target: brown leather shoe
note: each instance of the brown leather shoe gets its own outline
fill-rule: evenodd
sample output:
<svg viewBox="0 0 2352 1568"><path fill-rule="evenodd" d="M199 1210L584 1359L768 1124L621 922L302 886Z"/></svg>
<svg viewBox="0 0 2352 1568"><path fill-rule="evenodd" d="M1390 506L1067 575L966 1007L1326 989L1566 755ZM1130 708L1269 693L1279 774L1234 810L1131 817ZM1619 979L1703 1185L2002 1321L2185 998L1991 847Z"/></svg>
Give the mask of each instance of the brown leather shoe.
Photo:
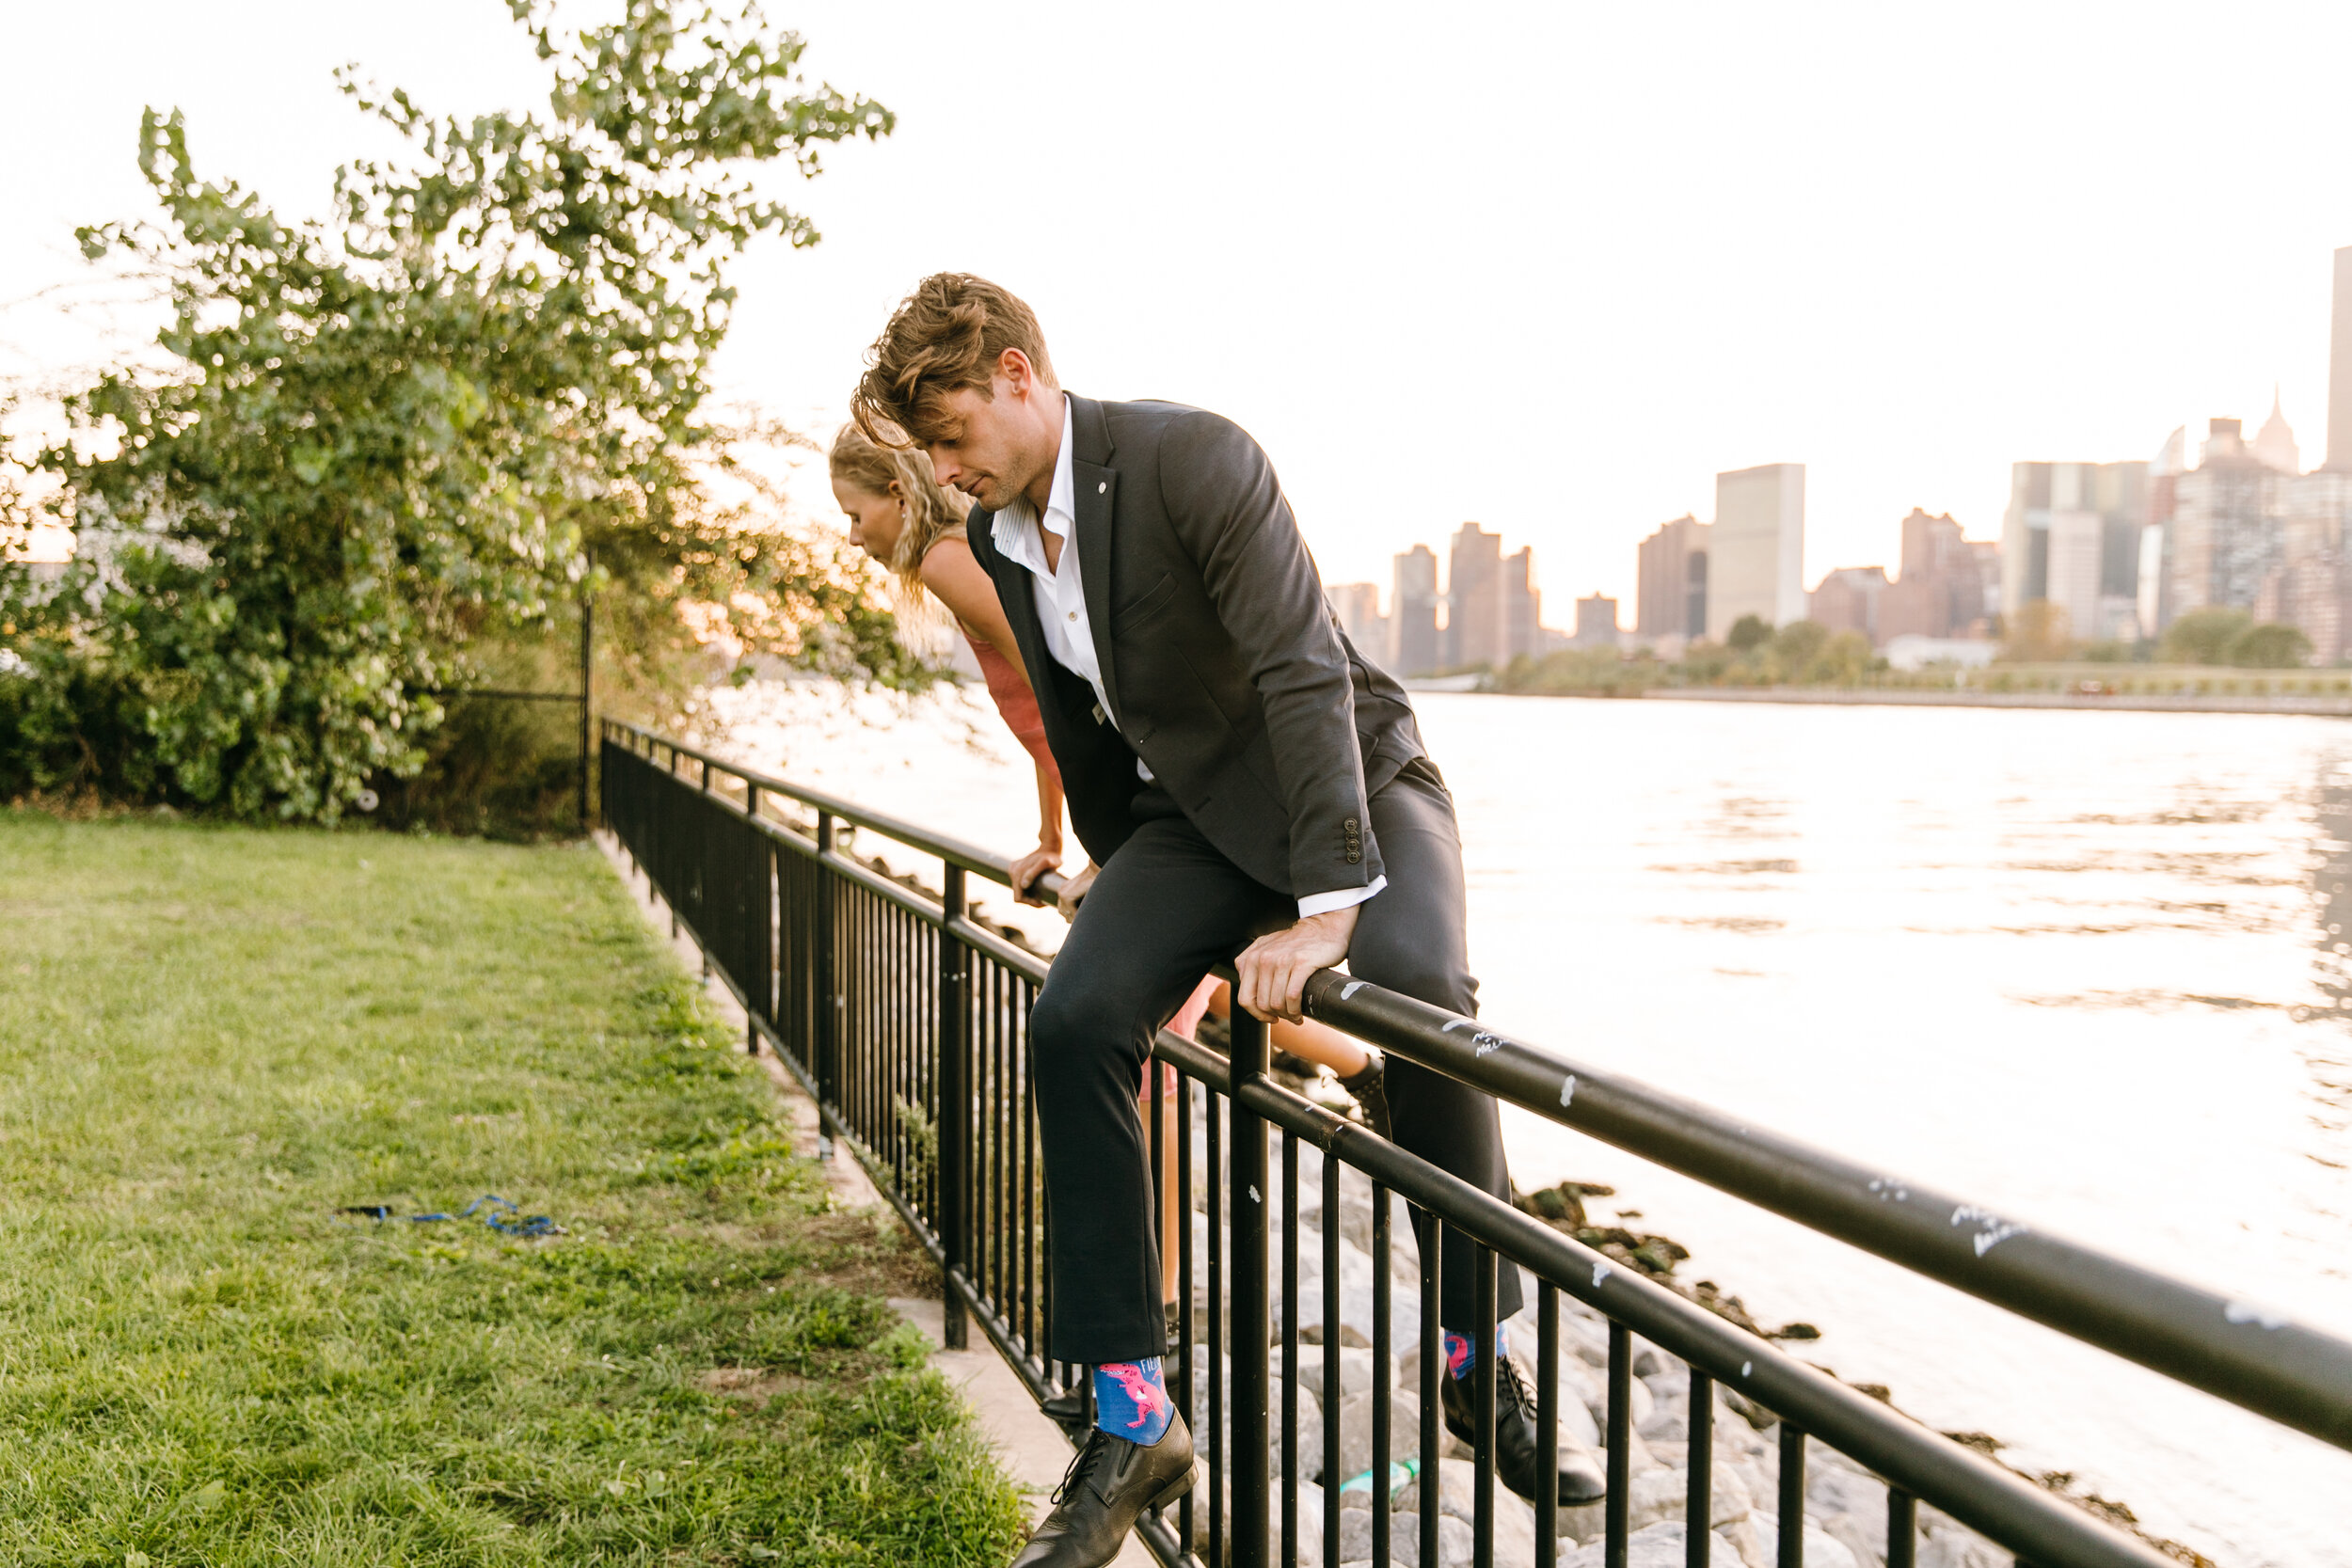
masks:
<svg viewBox="0 0 2352 1568"><path fill-rule="evenodd" d="M1159 1442L1147 1448L1097 1429L1091 1430L1055 1495L1056 1506L1012 1562L1012 1568L1102 1568L1116 1557L1140 1513L1174 1501L1193 1487L1197 1474L1191 1435L1181 1416L1174 1416Z"/></svg>

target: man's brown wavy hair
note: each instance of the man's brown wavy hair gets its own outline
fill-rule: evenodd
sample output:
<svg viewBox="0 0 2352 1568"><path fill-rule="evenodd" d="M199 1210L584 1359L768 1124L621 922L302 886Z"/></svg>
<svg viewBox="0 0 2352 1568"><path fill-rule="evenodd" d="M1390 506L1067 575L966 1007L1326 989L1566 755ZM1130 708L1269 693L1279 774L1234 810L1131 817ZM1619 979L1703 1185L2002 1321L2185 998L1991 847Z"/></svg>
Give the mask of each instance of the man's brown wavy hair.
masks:
<svg viewBox="0 0 2352 1568"><path fill-rule="evenodd" d="M869 438L885 445L920 445L955 435L955 420L943 403L946 393L969 387L993 402L992 376L1005 349L1020 349L1044 385L1058 386L1035 313L1016 295L991 281L967 274L943 273L925 277L900 304L868 353L868 366L850 400L853 421Z"/></svg>

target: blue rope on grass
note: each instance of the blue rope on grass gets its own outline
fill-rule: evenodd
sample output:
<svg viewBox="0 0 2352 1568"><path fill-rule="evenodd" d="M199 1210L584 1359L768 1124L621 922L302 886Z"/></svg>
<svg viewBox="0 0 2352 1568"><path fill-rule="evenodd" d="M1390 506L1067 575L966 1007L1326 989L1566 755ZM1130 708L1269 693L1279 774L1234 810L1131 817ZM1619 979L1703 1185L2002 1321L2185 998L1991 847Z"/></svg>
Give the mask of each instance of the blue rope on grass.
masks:
<svg viewBox="0 0 2352 1568"><path fill-rule="evenodd" d="M484 1224L502 1233L523 1238L535 1238L562 1233L562 1228L548 1215L523 1216L515 1204L495 1195L484 1195L458 1213L436 1212L396 1216L387 1205L346 1206L337 1212L360 1216L379 1221L396 1220L417 1224L464 1220L489 1207L481 1216Z"/></svg>

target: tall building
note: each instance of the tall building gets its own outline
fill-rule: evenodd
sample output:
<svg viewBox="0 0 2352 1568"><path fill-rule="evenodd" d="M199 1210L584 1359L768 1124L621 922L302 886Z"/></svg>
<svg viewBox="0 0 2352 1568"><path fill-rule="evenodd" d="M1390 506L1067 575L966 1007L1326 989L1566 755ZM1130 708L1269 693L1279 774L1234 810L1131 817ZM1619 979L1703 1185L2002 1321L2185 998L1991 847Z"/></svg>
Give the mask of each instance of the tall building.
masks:
<svg viewBox="0 0 2352 1568"><path fill-rule="evenodd" d="M1854 631L1866 637L1874 647L1882 644L1881 615L1883 597L1890 587L1883 566L1839 568L1829 572L1808 596L1808 618L1835 632Z"/></svg>
<svg viewBox="0 0 2352 1568"><path fill-rule="evenodd" d="M2300 474L2301 468L2298 445L2283 416L2280 393L2274 385L2274 406L2258 434L2248 445L2251 453L2273 471L2288 474Z"/></svg>
<svg viewBox="0 0 2352 1568"><path fill-rule="evenodd" d="M1803 581L1804 499L1804 466L1785 463L1718 474L1716 517L1709 536L1706 626L1708 638L1722 642L1736 621L1752 613L1773 626L1804 619L1807 609Z"/></svg>
<svg viewBox="0 0 2352 1568"><path fill-rule="evenodd" d="M1536 579L1532 547L1524 547L1503 561L1502 593L1505 626L1504 660L1523 656L1539 657L1545 650L1541 620L1541 600Z"/></svg>
<svg viewBox="0 0 2352 1568"><path fill-rule="evenodd" d="M2002 537L2001 614L2012 618L2026 603L2048 599L2066 609L2074 636L2087 640L2137 636L2140 538L2148 516L2148 463L2023 462L2012 465L2012 489Z"/></svg>
<svg viewBox="0 0 2352 1568"><path fill-rule="evenodd" d="M2329 665L2352 656L2352 469L2323 468L2305 475L2293 470L2294 441L2275 403L2272 419L2250 443L2235 420L2213 419L2199 466L2173 480L2173 501L2161 536L2162 577L2158 595L2163 624L2201 607L2244 608L2258 621L2293 624L2312 641L2313 662Z"/></svg>
<svg viewBox="0 0 2352 1568"><path fill-rule="evenodd" d="M1438 616L1438 565L1434 552L1426 545L1418 545L1395 557L1391 618L1391 670L1401 677L1427 676L1440 667Z"/></svg>
<svg viewBox="0 0 2352 1568"><path fill-rule="evenodd" d="M2248 447L2238 419L2212 419L2199 467L2178 477L2168 559L2169 610L2173 618L2202 607L2233 607L2251 610L2267 578L2281 566L2282 528L2278 515L2284 487L2277 483L2281 478Z"/></svg>
<svg viewBox="0 0 2352 1568"><path fill-rule="evenodd" d="M1572 642L1579 647L1615 647L1619 644L1618 602L1614 598L1597 594L1577 600Z"/></svg>
<svg viewBox="0 0 2352 1568"><path fill-rule="evenodd" d="M1644 638L1698 638L1706 635L1709 527L1688 515L1663 525L1639 545L1636 631Z"/></svg>
<svg viewBox="0 0 2352 1568"><path fill-rule="evenodd" d="M1963 538L1961 527L1949 515L1932 515L1916 507L1900 524L1901 548L1898 578L1880 596L1878 628L1882 641L1911 634L1937 640L1983 637L1989 618L1998 610L1998 545L1988 542L1973 544ZM1988 557L1995 563L1989 574L1984 562Z"/></svg>
<svg viewBox="0 0 2352 1568"><path fill-rule="evenodd" d="M2352 245L2334 251L2328 436L2326 468L2335 472L2352 472Z"/></svg>
<svg viewBox="0 0 2352 1568"><path fill-rule="evenodd" d="M1451 548L1446 589L1447 625L1441 641L1443 668L1455 669L1483 664L1499 668L1508 662L1509 620L1500 534L1486 532L1475 522L1464 524L1454 536Z"/></svg>
<svg viewBox="0 0 2352 1568"><path fill-rule="evenodd" d="M1348 639L1361 655L1385 668L1391 661L1389 620L1379 613L1379 591L1376 584L1361 582L1326 586L1326 595Z"/></svg>

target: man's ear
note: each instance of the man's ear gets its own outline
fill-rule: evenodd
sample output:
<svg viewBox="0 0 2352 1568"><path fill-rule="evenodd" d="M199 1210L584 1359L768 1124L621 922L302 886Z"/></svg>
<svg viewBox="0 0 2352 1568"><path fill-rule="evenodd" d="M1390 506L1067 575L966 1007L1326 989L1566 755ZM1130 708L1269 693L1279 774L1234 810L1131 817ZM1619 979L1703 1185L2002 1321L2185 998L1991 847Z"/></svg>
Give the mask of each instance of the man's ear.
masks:
<svg viewBox="0 0 2352 1568"><path fill-rule="evenodd" d="M1018 397L1033 393L1039 385L1034 367L1021 349L1009 347L1000 353L996 368L997 375L1008 381L1014 395Z"/></svg>

